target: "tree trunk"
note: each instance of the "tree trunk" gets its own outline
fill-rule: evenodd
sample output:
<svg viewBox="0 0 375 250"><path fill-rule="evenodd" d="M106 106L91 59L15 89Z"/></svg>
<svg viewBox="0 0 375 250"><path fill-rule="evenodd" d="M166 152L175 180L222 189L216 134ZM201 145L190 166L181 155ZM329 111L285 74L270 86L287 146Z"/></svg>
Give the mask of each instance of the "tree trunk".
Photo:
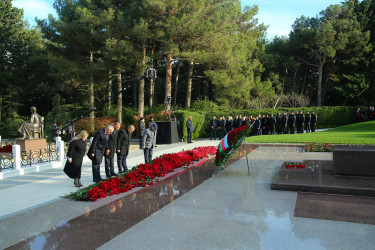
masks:
<svg viewBox="0 0 375 250"><path fill-rule="evenodd" d="M138 115L139 117L143 117L144 115L144 96L145 82L144 77L139 83L139 91L138 98L139 96L138 103ZM143 55L141 64L144 65L146 64L146 46L147 45L143 44L142 49Z"/></svg>
<svg viewBox="0 0 375 250"><path fill-rule="evenodd" d="M109 70L109 78L108 82L107 97L108 102L107 105L107 116L109 116L109 113L111 109L112 99L112 70Z"/></svg>
<svg viewBox="0 0 375 250"><path fill-rule="evenodd" d="M194 61L195 60L191 59L189 64L188 81L186 89L186 99L185 106L186 108L190 108L191 104L192 85L193 76L194 66Z"/></svg>
<svg viewBox="0 0 375 250"><path fill-rule="evenodd" d="M305 91L306 81L306 75L304 75L302 84L300 92L300 96L302 96L304 91Z"/></svg>
<svg viewBox="0 0 375 250"><path fill-rule="evenodd" d="M135 85L134 84L133 91L133 106L134 108L137 107L137 87L139 86Z"/></svg>
<svg viewBox="0 0 375 250"><path fill-rule="evenodd" d="M122 112L123 108L122 93L122 77L121 70L119 67L117 70L117 76L118 90L118 97L117 110L118 108L117 120L121 125L122 123Z"/></svg>
<svg viewBox="0 0 375 250"><path fill-rule="evenodd" d="M318 83L317 100L317 105L318 107L322 107L322 82L323 72L323 68L325 61L326 57L324 56L322 61L320 61L318 68Z"/></svg>
<svg viewBox="0 0 375 250"><path fill-rule="evenodd" d="M89 109L90 129L91 131L89 132L94 132L95 130L95 126L94 121L95 115L94 110L95 106L94 101L94 84L93 75L94 74L90 73L89 92ZM90 52L90 64L92 67L93 61L93 52Z"/></svg>
<svg viewBox="0 0 375 250"><path fill-rule="evenodd" d="M172 78L172 51L170 51L167 57L166 70L166 82L165 97L165 103L167 103L166 101L166 97L169 96L171 96ZM171 110L170 109L169 105L167 105L166 110L167 111Z"/></svg>
<svg viewBox="0 0 375 250"><path fill-rule="evenodd" d="M175 81L174 97L174 105L178 104L177 103L177 99L178 85L179 76L180 68L180 62L179 60L177 67L177 69Z"/></svg>
<svg viewBox="0 0 375 250"><path fill-rule="evenodd" d="M204 84L204 96L207 97L208 97L208 92L209 88L208 84L209 86L209 82L206 78L203 82Z"/></svg>
<svg viewBox="0 0 375 250"><path fill-rule="evenodd" d="M326 91L329 78L329 73L327 72L324 77L324 81L322 85L322 106L324 106L324 102Z"/></svg>
<svg viewBox="0 0 375 250"><path fill-rule="evenodd" d="M153 108L154 104L155 96L154 97L155 93L155 78L151 78L150 81L150 91L149 104L150 108ZM151 57L153 58L154 54L155 46L153 46L151 52ZM152 64L155 70L156 70L155 61L155 60L156 59L152 59Z"/></svg>
<svg viewBox="0 0 375 250"><path fill-rule="evenodd" d="M0 94L0 123L2 120L2 108L3 98L2 94Z"/></svg>

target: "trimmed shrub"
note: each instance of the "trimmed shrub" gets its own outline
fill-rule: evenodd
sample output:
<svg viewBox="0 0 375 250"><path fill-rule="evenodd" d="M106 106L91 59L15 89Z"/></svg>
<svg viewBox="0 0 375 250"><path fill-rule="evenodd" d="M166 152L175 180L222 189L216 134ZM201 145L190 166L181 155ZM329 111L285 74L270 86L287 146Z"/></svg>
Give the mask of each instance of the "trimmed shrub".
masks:
<svg viewBox="0 0 375 250"><path fill-rule="evenodd" d="M99 118L94 118L95 131L91 131L90 126L90 119L88 118L86 118L78 120L75 124L75 129L76 133L78 133L83 130L87 130L85 131L89 132L90 136L94 136L95 134L98 130L106 128L107 125L113 125L116 120L115 118L109 117L101 117Z"/></svg>

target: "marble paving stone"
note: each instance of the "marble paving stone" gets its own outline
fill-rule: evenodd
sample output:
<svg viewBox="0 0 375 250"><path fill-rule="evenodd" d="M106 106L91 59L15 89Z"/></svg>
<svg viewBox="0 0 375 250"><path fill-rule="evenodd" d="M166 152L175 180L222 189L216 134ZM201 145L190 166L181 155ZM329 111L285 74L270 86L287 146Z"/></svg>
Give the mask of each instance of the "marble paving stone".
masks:
<svg viewBox="0 0 375 250"><path fill-rule="evenodd" d="M298 217L316 218L319 219L343 221L375 225L375 198L371 197L346 196L340 195L305 193L298 193L294 215Z"/></svg>

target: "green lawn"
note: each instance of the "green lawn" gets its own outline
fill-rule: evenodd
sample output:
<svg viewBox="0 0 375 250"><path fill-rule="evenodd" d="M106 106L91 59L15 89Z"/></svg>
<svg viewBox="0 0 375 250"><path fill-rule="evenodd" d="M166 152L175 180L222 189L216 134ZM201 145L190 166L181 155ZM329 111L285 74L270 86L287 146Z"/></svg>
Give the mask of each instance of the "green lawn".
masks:
<svg viewBox="0 0 375 250"><path fill-rule="evenodd" d="M246 138L246 142L267 143L300 143L313 142L320 143L343 144L375 144L375 121L369 121L371 122L366 122L348 125L340 127L335 128L327 131L322 132L298 134L272 135L255 136Z"/></svg>

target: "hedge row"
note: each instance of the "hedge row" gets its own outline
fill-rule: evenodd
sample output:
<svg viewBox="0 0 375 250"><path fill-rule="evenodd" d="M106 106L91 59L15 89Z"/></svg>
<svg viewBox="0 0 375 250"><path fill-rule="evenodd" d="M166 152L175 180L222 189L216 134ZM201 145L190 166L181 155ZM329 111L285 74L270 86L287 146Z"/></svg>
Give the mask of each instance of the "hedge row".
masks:
<svg viewBox="0 0 375 250"><path fill-rule="evenodd" d="M308 110L310 113L314 110L318 117L317 127L320 128L336 127L354 123L354 114L357 107L345 106L332 106L330 107L326 107L318 108L320 107L298 108L284 108L274 109L270 108L266 109L232 110L227 110L207 112L195 112L183 110L179 110L175 111L176 118L180 121L180 136L185 140L187 139L186 122L189 116L192 116L194 127L193 139L196 138L208 136L209 132L209 122L213 115L217 117L222 116L228 117L229 115L233 116L237 115L256 116L260 114L272 114L276 117L278 112L282 114L286 111L289 115L289 111L302 111L305 115Z"/></svg>

